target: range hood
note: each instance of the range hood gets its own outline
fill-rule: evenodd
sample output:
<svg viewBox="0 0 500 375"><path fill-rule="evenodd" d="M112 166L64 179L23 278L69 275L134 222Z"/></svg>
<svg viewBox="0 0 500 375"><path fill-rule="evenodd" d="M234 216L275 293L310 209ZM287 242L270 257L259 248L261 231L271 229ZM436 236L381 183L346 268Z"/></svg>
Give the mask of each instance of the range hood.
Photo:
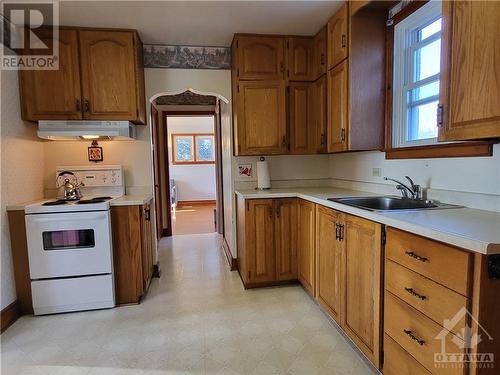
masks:
<svg viewBox="0 0 500 375"><path fill-rule="evenodd" d="M128 140L136 139L136 132L135 125L128 121L60 121L44 120L38 122L38 137L50 140L88 140L99 139Z"/></svg>

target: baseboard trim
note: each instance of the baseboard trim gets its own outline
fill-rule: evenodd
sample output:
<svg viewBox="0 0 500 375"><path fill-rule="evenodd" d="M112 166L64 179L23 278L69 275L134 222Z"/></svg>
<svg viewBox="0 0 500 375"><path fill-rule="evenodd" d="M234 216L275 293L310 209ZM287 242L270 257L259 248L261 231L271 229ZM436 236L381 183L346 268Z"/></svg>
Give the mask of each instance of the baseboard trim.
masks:
<svg viewBox="0 0 500 375"><path fill-rule="evenodd" d="M208 205L214 205L216 204L216 200L191 200L189 201L178 201L177 203L177 207L193 206Z"/></svg>
<svg viewBox="0 0 500 375"><path fill-rule="evenodd" d="M21 315L21 309L19 304L17 300L1 310L1 314L0 318L1 322L1 333L2 333L14 323Z"/></svg>
<svg viewBox="0 0 500 375"><path fill-rule="evenodd" d="M222 247L227 260L231 271L236 271L238 268L237 263L237 259L233 258L230 250L226 240L227 239L223 238L223 242Z"/></svg>

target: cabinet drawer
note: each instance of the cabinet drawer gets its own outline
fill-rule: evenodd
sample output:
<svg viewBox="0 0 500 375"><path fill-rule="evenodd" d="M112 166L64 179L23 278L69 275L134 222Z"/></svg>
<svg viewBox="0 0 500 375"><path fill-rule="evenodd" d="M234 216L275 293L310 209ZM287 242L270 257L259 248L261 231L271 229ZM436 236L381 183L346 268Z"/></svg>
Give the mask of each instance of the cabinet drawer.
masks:
<svg viewBox="0 0 500 375"><path fill-rule="evenodd" d="M386 271L385 288L398 297L439 324L443 324L445 319L452 319L462 308L467 307L467 298L441 285L406 268L390 260L386 260ZM465 325L465 316L453 327L453 332L460 332Z"/></svg>
<svg viewBox="0 0 500 375"><path fill-rule="evenodd" d="M431 375L431 373L427 370L398 344L387 335L384 335L384 356L383 375Z"/></svg>
<svg viewBox="0 0 500 375"><path fill-rule="evenodd" d="M471 261L470 254L454 247L411 234L390 228L388 228L386 250L387 258L435 281L465 296L468 294L469 267Z"/></svg>
<svg viewBox="0 0 500 375"><path fill-rule="evenodd" d="M440 336L445 340L445 353L463 353L463 350L455 342L461 341L451 333L445 330L439 325L414 309L410 306L387 291L385 294L385 333L388 335L428 370L435 374L463 374L463 370L458 367L456 363L447 364L444 368L437 367L440 363L435 362L435 356L442 353L441 348L442 342Z"/></svg>

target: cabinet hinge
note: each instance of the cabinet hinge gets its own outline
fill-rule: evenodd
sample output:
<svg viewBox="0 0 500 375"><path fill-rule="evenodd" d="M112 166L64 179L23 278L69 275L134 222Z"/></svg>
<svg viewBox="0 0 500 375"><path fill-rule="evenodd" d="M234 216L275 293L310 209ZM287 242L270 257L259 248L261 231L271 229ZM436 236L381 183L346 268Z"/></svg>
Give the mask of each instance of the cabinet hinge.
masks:
<svg viewBox="0 0 500 375"><path fill-rule="evenodd" d="M444 108L443 104L439 104L438 106L437 113L437 123L438 127L442 127L443 125L443 116Z"/></svg>
<svg viewBox="0 0 500 375"><path fill-rule="evenodd" d="M342 128L341 131L341 141L344 142L345 142L346 136L345 128Z"/></svg>
<svg viewBox="0 0 500 375"><path fill-rule="evenodd" d="M384 230L382 230L381 235L382 241L382 245L385 246L386 244L386 231Z"/></svg>

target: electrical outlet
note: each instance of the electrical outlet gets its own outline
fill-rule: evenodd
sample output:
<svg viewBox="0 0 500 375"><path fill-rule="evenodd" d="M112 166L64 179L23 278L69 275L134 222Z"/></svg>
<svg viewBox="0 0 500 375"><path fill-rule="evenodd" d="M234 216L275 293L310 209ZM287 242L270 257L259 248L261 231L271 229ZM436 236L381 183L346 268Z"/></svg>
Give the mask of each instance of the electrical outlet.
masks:
<svg viewBox="0 0 500 375"><path fill-rule="evenodd" d="M375 177L381 177L382 175L382 169L380 168L373 168L372 171L372 176Z"/></svg>

